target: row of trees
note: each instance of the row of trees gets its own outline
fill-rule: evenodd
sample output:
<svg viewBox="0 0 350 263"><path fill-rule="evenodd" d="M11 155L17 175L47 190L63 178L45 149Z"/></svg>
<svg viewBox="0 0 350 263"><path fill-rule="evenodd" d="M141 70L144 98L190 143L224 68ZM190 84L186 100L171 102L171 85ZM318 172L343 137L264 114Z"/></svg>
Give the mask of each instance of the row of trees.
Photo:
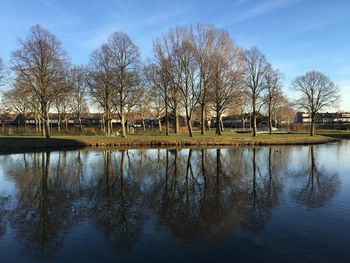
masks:
<svg viewBox="0 0 350 263"><path fill-rule="evenodd" d="M186 117L189 136L192 136L192 114L196 108L200 106L201 118L201 133L205 134L205 124L208 117L208 112L215 112L216 122L216 133L220 135L222 131L222 115L233 108L246 110L245 105L250 104L254 122L252 135L256 136L257 127L256 122L257 113L265 105L269 109L270 123L270 128L272 132L272 117L277 105L287 104L282 92L281 80L282 76L279 71L273 69L263 54L256 48L245 51L234 42L226 31L221 31L212 26L196 25L198 26L178 27L171 30L154 43L154 56L146 68L146 76L151 88L163 98L166 114L169 108L175 117L175 132L177 132L179 106L183 107ZM168 134L168 123L166 129Z"/></svg>
<svg viewBox="0 0 350 263"><path fill-rule="evenodd" d="M209 115L215 115L216 133L220 135L223 129L222 116L229 111L243 114L251 111L253 122L253 136L257 136L257 114L263 110L268 114L270 131L272 134L272 120L277 110L289 104L283 93L281 81L284 76L270 64L265 56L255 47L245 51L235 43L226 31L218 29L211 25L179 26L170 30L161 37L154 41L153 55L145 63L141 63L139 48L133 42L127 34L120 32L113 33L108 40L91 54L88 66L76 66L71 64L58 39L39 24L31 28L27 38L19 41L19 47L12 55L12 69L15 74L15 81L11 88L4 93L4 101L23 115L27 112L33 113L45 136L50 138L49 110L57 112L59 119L59 128L73 114L79 119L81 128L81 115L88 111L88 101L92 101L104 114L104 129L107 135L112 132L112 118L116 114L120 117L122 137L126 137L126 123L131 113L137 110L144 120L144 113L152 109L156 114L160 131L162 127L161 118L165 116L165 129L167 136L170 132L170 120L172 120L175 134L179 132L179 114L185 115L189 137L193 135L192 123L194 111L200 112L201 134L209 127ZM330 105L337 99L338 89L329 79L318 72L312 72L293 81L293 88L304 94L297 103L309 111L312 117L321 109ZM319 78L316 82L309 78ZM310 87L320 92L310 91Z"/></svg>

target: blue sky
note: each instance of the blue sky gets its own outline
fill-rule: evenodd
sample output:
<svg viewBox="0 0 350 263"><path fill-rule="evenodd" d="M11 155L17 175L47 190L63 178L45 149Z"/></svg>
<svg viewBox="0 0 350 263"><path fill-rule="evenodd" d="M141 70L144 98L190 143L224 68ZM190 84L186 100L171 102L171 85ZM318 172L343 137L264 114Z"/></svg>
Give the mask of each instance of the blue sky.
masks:
<svg viewBox="0 0 350 263"><path fill-rule="evenodd" d="M10 57L10 53L17 47L17 38L26 36L30 27L35 24L39 23L57 36L62 42L64 48L74 63L83 64L87 63L90 53L105 41L113 31L123 31L128 33L140 48L142 57L147 58L152 52L152 41L170 28L176 25L201 23L205 24L210 23L229 31L233 39L245 49L255 45L266 55L275 68L279 68L285 75L285 89L290 97L296 96L289 91L290 81L297 76L313 69L319 70L329 76L342 90L341 110L350 111L350 0L258 0L204 1L178 1L93 0L0 0L0 55L7 63Z"/></svg>

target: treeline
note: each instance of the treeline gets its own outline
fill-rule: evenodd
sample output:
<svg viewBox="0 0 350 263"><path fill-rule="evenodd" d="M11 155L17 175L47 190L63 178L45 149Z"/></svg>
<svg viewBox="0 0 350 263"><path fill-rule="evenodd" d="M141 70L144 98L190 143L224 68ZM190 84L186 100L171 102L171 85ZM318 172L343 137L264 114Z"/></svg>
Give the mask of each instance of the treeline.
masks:
<svg viewBox="0 0 350 263"><path fill-rule="evenodd" d="M104 113L104 132L109 135L112 131L112 118L116 115L120 117L122 137L126 137L126 123L132 114L138 111L143 120L146 112L152 111L158 120L160 130L162 130L162 119L165 119L165 133L169 136L171 123L174 133L179 133L179 118L180 114L185 116L189 136L193 136L193 117L195 112L200 112L200 123L202 135L210 127L209 120L212 115L215 119L216 133L220 135L223 129L222 115L232 112L242 115L243 128L246 120L244 113L251 112L253 123L253 137L257 134L257 114L264 110L269 117L270 132L272 133L272 121L278 110L288 107L288 102L283 93L281 81L283 75L270 64L265 56L256 47L245 50L234 42L227 31L221 30L212 25L199 25L193 26L178 26L170 30L154 41L152 56L145 62L141 61L139 49L127 34L117 31L109 37L108 41L92 52L88 64L83 66L73 65L56 37L40 25L36 25L31 28L27 38L19 40L18 47L12 54L11 67L15 80L10 89L3 93L3 102L24 116L28 112L32 113L37 123L42 125L42 134L50 138L49 111L57 112L59 117L58 127L73 114L79 121L82 130L81 116L89 111L89 103L91 102Z"/></svg>

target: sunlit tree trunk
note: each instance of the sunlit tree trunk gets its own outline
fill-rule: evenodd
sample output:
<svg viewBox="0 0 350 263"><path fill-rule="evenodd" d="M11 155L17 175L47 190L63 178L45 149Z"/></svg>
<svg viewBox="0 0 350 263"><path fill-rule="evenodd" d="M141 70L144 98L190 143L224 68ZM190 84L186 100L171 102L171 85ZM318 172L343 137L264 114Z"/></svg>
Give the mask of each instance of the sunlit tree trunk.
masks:
<svg viewBox="0 0 350 263"><path fill-rule="evenodd" d="M174 112L173 110L174 116L174 133L177 134L179 133L179 120L178 109L177 104L174 108Z"/></svg>
<svg viewBox="0 0 350 263"><path fill-rule="evenodd" d="M311 124L310 131L310 136L314 136L315 134L315 114L313 113L309 114L311 115L311 121L310 126Z"/></svg>
<svg viewBox="0 0 350 263"><path fill-rule="evenodd" d="M44 103L43 110L42 108L44 115L44 124L45 136L46 138L50 138L50 134L49 117L49 111L48 107L49 108L47 103Z"/></svg>

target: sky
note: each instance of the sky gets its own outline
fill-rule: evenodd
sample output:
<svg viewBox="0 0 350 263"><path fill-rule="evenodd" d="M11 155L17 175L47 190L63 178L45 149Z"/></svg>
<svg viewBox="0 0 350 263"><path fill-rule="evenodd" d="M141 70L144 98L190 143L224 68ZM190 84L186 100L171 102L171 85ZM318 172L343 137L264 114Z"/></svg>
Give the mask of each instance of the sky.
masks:
<svg viewBox="0 0 350 263"><path fill-rule="evenodd" d="M221 29L227 30L235 41L242 47L247 49L256 45L267 57L273 66L285 74L284 89L289 97L293 98L297 95L290 90L290 82L296 77L302 75L311 70L318 70L326 75L340 87L342 98L338 110L350 112L350 0L248 0L202 1L180 0L172 1L150 0L9 0L0 0L0 56L8 66L12 51L18 47L18 38L25 38L31 26L40 24L58 37L73 63L84 64L88 62L90 53L104 43L113 32L120 31L127 33L140 48L142 58L146 60L152 53L152 45L154 40L159 37L169 29L177 25L202 24L213 24Z"/></svg>

